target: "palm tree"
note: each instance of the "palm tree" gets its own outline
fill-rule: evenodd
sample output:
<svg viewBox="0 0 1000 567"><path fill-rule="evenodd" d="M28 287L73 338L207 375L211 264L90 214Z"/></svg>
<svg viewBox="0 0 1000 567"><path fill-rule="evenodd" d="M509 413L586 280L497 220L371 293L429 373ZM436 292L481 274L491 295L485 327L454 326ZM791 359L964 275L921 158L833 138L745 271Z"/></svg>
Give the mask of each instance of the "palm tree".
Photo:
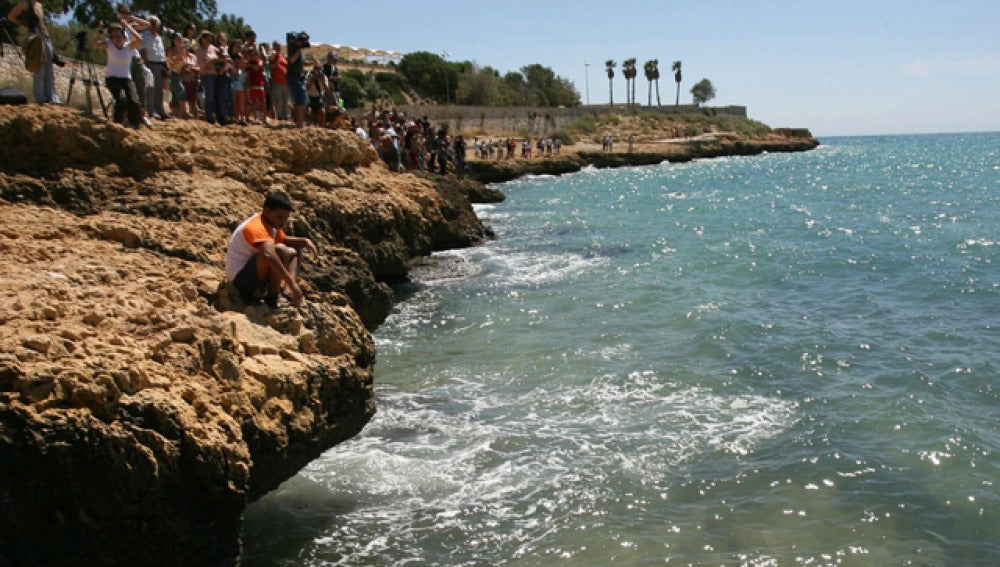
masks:
<svg viewBox="0 0 1000 567"><path fill-rule="evenodd" d="M606 61L606 68L607 74L609 81L609 106L613 109L613 79L615 75L614 69L618 64L613 60L610 59Z"/></svg>
<svg viewBox="0 0 1000 567"><path fill-rule="evenodd" d="M658 70L658 60L655 59L647 61L644 65L644 72L646 77L649 82L648 102L648 106L652 106L652 94L653 82L656 81L657 102L659 107L660 103L660 98L658 86L658 81L660 74Z"/></svg>
<svg viewBox="0 0 1000 567"><path fill-rule="evenodd" d="M635 79L637 75L637 70L636 66L637 60L636 58L629 58L623 62L623 74L627 80L627 94L629 94L628 86L628 81L631 81L631 90L629 100L629 105L634 107L635 101Z"/></svg>
<svg viewBox="0 0 1000 567"><path fill-rule="evenodd" d="M675 106L679 106L679 96L680 84L682 80L682 75L681 71L682 63L679 59L673 62L671 69L674 73L675 82L677 83Z"/></svg>
<svg viewBox="0 0 1000 567"><path fill-rule="evenodd" d="M647 80L648 84L648 95L647 106L652 106L652 92L653 76L652 78L653 70L653 61L649 60L644 63L644 75Z"/></svg>
<svg viewBox="0 0 1000 567"><path fill-rule="evenodd" d="M653 79L655 83L656 92L657 106L661 106L661 102L658 82L660 77L660 73L658 67L658 60L654 59L652 62L652 73Z"/></svg>

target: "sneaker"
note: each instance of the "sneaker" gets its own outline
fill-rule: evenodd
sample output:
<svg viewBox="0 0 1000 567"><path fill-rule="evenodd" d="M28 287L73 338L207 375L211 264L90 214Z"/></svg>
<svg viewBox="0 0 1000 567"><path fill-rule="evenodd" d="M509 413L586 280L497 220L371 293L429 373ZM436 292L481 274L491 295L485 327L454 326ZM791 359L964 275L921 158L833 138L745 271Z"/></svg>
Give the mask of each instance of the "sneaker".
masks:
<svg viewBox="0 0 1000 567"><path fill-rule="evenodd" d="M283 293L276 294L268 294L264 296L263 301L264 304L273 309L277 308L280 305L287 305L291 303L290 298Z"/></svg>
<svg viewBox="0 0 1000 567"><path fill-rule="evenodd" d="M142 122L146 127L153 128L153 124L148 117L142 117Z"/></svg>

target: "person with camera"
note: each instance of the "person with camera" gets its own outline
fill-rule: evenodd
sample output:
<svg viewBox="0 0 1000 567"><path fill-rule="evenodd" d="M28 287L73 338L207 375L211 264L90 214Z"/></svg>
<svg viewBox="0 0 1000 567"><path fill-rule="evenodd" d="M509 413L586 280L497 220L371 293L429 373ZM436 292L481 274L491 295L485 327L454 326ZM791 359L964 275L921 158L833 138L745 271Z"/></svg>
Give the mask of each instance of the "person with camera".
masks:
<svg viewBox="0 0 1000 567"><path fill-rule="evenodd" d="M304 127L307 108L309 102L304 77L304 64L303 49L309 46L309 36L304 32L288 33L285 38L288 45L288 65L286 81L293 108L293 119L297 127Z"/></svg>
<svg viewBox="0 0 1000 567"><path fill-rule="evenodd" d="M91 48L107 50L106 85L116 103L114 117L116 123L124 124L126 116L131 127L138 129L141 123L141 104L131 72L132 60L142 42L141 38L125 19L120 22L109 25L106 38L100 34L96 34L92 37ZM129 34L130 40L126 40L126 30ZM104 27L102 21L99 30Z"/></svg>
<svg viewBox="0 0 1000 567"><path fill-rule="evenodd" d="M39 104L59 104L60 102L55 90L54 63L64 64L55 54L45 21L44 9L40 2L33 0L19 0L7 14L7 19L14 24L27 28L29 35L25 49L26 67L29 62L38 67L33 70L33 94L35 102Z"/></svg>
<svg viewBox="0 0 1000 567"><path fill-rule="evenodd" d="M146 90L148 81L146 75L148 70L143 61L140 51L136 49L133 54L133 58L130 66L132 79L134 83L140 104L140 119L145 126L153 127L146 114ZM129 6L123 2L116 5L116 13L125 31L125 43L131 43L134 38L139 38L141 46L141 37L138 33L136 26L148 27L148 22L133 15ZM123 25L127 23L127 28Z"/></svg>

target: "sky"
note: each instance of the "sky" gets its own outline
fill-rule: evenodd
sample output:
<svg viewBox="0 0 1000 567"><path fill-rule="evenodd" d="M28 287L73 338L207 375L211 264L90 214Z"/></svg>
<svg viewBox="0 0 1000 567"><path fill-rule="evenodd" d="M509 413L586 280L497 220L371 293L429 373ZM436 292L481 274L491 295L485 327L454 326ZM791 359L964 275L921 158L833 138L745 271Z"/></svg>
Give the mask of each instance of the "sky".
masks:
<svg viewBox="0 0 1000 567"><path fill-rule="evenodd" d="M620 71L621 61L634 56L638 61L636 101L646 104L648 86L641 69L645 60L658 59L661 72L660 88L662 103L674 103L676 84L670 71L672 61L682 60L681 102L691 102L690 87L705 77L714 84L718 96L709 104L746 106L750 117L774 127L804 127L821 136L988 131L1000 131L1000 0L837 0L721 0L700 2L659 0L543 0L536 2L430 0L365 2L336 0L239 0L216 0L220 13L236 14L257 31L260 40L283 40L287 31L307 31L313 41L403 52L425 51L448 54L451 61L471 61L506 73L537 62L575 83L583 103L607 104L610 90L603 63L610 58L620 63L613 83L615 104L625 101L625 83Z"/></svg>

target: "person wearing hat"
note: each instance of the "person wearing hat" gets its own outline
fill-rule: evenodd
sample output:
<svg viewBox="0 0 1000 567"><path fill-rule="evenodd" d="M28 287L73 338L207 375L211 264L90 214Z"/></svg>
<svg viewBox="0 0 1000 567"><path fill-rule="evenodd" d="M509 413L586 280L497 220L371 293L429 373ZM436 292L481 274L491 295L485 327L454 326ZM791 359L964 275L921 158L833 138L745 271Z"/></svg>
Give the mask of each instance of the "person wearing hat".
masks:
<svg viewBox="0 0 1000 567"><path fill-rule="evenodd" d="M263 302L272 308L276 306L283 287L286 295L294 302L302 301L303 293L296 280L301 249L306 248L314 255L318 255L318 249L309 238L287 236L283 230L293 209L292 203L288 195L280 191L272 191L266 196L262 210L243 221L234 231L229 240L225 262L227 282L231 282L246 303L256 303L263 292Z"/></svg>
<svg viewBox="0 0 1000 567"><path fill-rule="evenodd" d="M216 63L220 61L220 50L214 44L214 35L211 31L203 30L198 38L198 47L195 54L205 99L204 104L204 113L206 121L213 124L216 122L217 88L218 71Z"/></svg>

